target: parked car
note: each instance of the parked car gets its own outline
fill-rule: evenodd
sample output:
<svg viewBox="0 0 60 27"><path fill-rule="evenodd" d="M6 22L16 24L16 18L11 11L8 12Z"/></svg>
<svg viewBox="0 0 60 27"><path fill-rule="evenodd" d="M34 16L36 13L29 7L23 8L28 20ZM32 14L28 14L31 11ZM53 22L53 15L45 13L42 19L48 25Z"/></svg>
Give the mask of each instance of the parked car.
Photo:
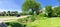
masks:
<svg viewBox="0 0 60 27"><path fill-rule="evenodd" d="M17 14L16 17L20 17L20 14Z"/></svg>

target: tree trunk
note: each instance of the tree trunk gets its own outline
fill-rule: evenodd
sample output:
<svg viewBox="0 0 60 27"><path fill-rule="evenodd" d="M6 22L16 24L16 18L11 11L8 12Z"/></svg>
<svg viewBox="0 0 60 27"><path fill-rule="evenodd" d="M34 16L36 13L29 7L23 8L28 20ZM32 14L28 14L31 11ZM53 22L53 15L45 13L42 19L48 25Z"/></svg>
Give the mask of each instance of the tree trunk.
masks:
<svg viewBox="0 0 60 27"><path fill-rule="evenodd" d="M36 15L39 15L39 10L38 9L34 10L36 11Z"/></svg>
<svg viewBox="0 0 60 27"><path fill-rule="evenodd" d="M34 15L34 9L32 7L32 15Z"/></svg>

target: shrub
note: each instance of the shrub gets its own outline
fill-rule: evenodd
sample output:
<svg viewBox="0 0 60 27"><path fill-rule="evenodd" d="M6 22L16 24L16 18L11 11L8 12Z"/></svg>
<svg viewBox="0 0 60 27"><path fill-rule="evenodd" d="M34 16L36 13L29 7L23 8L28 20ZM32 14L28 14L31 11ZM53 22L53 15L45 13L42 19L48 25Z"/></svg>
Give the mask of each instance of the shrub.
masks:
<svg viewBox="0 0 60 27"><path fill-rule="evenodd" d="M30 16L26 18L18 19L18 22L23 23L32 22L36 20L36 17L35 19L36 16L32 16L34 15Z"/></svg>
<svg viewBox="0 0 60 27"><path fill-rule="evenodd" d="M16 22L5 22L6 25L12 27L26 27L26 25Z"/></svg>
<svg viewBox="0 0 60 27"><path fill-rule="evenodd" d="M37 19L42 20L42 19L46 19L45 15L41 13L42 14L37 15Z"/></svg>
<svg viewBox="0 0 60 27"><path fill-rule="evenodd" d="M37 16L42 17L46 16L42 13L41 13Z"/></svg>
<svg viewBox="0 0 60 27"><path fill-rule="evenodd" d="M28 18L32 21L32 22L36 20L36 16L33 15Z"/></svg>
<svg viewBox="0 0 60 27"><path fill-rule="evenodd" d="M16 20L21 23L26 23L28 20L28 18L24 18Z"/></svg>

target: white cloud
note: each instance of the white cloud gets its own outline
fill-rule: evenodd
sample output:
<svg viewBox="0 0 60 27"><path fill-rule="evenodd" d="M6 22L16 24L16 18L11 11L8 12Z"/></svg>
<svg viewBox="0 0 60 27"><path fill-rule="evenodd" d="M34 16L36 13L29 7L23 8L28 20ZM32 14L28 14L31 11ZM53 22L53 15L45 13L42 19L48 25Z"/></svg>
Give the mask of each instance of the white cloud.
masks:
<svg viewBox="0 0 60 27"><path fill-rule="evenodd" d="M6 11L8 10L0 9L0 12Z"/></svg>

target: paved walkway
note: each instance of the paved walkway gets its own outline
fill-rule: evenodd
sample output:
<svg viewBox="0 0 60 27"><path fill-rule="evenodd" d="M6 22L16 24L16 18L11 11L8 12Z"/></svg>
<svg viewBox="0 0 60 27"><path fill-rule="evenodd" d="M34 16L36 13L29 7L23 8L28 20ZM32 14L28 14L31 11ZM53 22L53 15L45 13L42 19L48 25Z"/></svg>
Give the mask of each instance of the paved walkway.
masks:
<svg viewBox="0 0 60 27"><path fill-rule="evenodd" d="M17 17L9 18L0 18L0 23L7 21L14 20L27 17L29 16L19 16L21 17Z"/></svg>

